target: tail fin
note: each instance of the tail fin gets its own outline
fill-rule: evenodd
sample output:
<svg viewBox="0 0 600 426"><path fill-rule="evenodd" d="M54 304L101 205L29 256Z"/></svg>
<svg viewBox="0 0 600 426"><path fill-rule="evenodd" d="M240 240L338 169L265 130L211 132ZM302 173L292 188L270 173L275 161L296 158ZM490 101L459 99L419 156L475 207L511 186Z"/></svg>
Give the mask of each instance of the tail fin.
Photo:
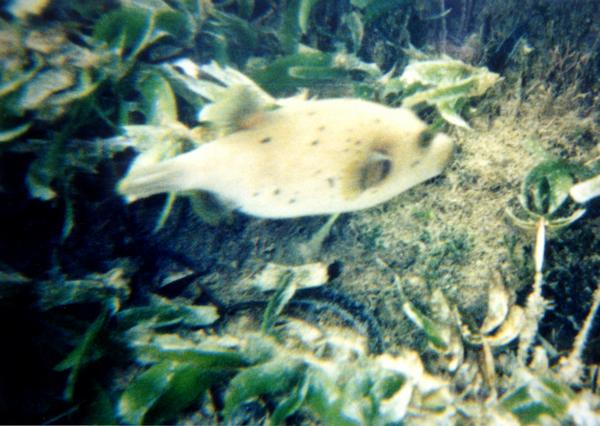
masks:
<svg viewBox="0 0 600 426"><path fill-rule="evenodd" d="M202 167L197 167L194 161L193 151L189 153L177 156L171 159L154 164L137 167L132 167L126 176L118 183L117 188L118 192L126 198L128 202L132 202L140 198L148 197L159 193L168 192L174 192L195 189L203 189L198 183L199 180L197 175L202 173Z"/></svg>

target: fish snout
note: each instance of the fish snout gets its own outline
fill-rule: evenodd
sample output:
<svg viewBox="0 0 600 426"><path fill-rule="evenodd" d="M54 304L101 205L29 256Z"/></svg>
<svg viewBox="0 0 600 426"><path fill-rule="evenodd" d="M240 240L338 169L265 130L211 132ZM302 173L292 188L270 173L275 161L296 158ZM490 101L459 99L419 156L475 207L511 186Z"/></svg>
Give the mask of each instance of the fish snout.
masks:
<svg viewBox="0 0 600 426"><path fill-rule="evenodd" d="M439 171L443 170L450 162L453 156L454 152L454 144L449 136L444 133L439 132L433 139L431 148L431 152L434 156L437 167Z"/></svg>

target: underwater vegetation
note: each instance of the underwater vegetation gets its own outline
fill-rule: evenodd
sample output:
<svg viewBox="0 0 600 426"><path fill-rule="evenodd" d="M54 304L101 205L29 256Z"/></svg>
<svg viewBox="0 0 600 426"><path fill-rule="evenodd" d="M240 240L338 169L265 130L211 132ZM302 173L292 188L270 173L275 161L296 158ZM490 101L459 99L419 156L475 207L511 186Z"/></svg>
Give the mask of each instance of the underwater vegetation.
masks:
<svg viewBox="0 0 600 426"><path fill-rule="evenodd" d="M1 423L88 424L334 424L339 425L430 424L600 424L599 368L600 240L598 205L600 128L600 27L592 17L598 2L577 0L577 7L553 1L291 0L106 0L86 2L12 0L0 9L0 328L4 340L0 374L0 419ZM144 194L131 190L133 178L146 182L161 167L213 143L248 134L261 118L286 116L286 123L300 123L299 135L324 133L321 146L340 135L309 118L293 117L298 105L327 105L351 105L366 116L396 111L401 119L381 127L416 128L408 157L423 174L400 172L411 184L355 207L332 203L322 186L310 187L319 212L345 213L324 218L291 206L226 204L215 187L166 185ZM219 170L219 181L236 189L269 176L302 177L308 165L353 172L345 196L381 186L406 156L376 147L363 163L319 155L303 163L305 147L286 160L234 171L235 150L204 165ZM429 171L425 152L442 140L456 152ZM328 109L328 127L346 109ZM381 128L363 126L361 136L381 135ZM260 220L236 212L235 208L264 217L294 219ZM297 135L276 134L283 140L305 141ZM271 134L258 138L272 149ZM284 162L283 175L270 173Z"/></svg>

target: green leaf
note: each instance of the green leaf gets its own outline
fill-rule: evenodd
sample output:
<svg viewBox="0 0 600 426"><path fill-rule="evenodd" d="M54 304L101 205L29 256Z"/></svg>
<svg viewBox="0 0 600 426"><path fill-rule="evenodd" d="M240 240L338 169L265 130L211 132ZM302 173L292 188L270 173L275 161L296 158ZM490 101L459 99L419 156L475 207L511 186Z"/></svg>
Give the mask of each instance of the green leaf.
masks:
<svg viewBox="0 0 600 426"><path fill-rule="evenodd" d="M118 404L118 413L125 423L132 424L142 424L145 416L148 411L167 390L173 377L176 367L179 365L169 361L164 361L153 366L138 376L133 380L122 394Z"/></svg>
<svg viewBox="0 0 600 426"><path fill-rule="evenodd" d="M160 126L178 122L176 99L170 84L168 80L157 70L146 70L140 74L136 83L139 90L142 96L141 111L145 116L146 120L144 124Z"/></svg>
<svg viewBox="0 0 600 426"><path fill-rule="evenodd" d="M90 386L93 390L92 396L89 401L84 402L80 409L82 421L83 424L108 425L116 424L117 422L114 411L113 404L108 393L104 388L94 381Z"/></svg>
<svg viewBox="0 0 600 426"><path fill-rule="evenodd" d="M110 312L114 312L118 310L123 302L129 297L129 293L128 280L126 276L126 266L122 267L116 267L103 274L91 274L80 280L63 280L58 283L54 282L43 282L38 291L39 295L38 305L41 310L49 310L60 306L84 303L99 303L106 307Z"/></svg>
<svg viewBox="0 0 600 426"><path fill-rule="evenodd" d="M274 396L280 394L293 392L294 387L300 382L306 370L306 366L303 362L293 358L283 357L247 369L241 372L231 380L225 396L224 411L226 417L230 417L239 406L248 401L264 396Z"/></svg>
<svg viewBox="0 0 600 426"><path fill-rule="evenodd" d="M570 388L552 378L546 377L533 377L531 381L524 385L505 395L501 401L501 406L516 415L523 424L529 424L538 422L540 416L547 415L559 420L563 418L567 410L569 402L573 398L573 393Z"/></svg>
<svg viewBox="0 0 600 426"><path fill-rule="evenodd" d="M442 117L445 121L458 127L461 127L467 129L471 129L467 122L462 118L456 110L456 108L453 103L444 103L446 102L438 104L438 109Z"/></svg>
<svg viewBox="0 0 600 426"><path fill-rule="evenodd" d="M387 399L391 397L402 387L406 380L399 374L384 374L376 380L369 392L376 400L380 400Z"/></svg>
<svg viewBox="0 0 600 426"><path fill-rule="evenodd" d="M300 8L303 0L290 0L283 14L283 22L278 34L282 46L285 52L289 54L295 54L298 50L301 33L299 18Z"/></svg>
<svg viewBox="0 0 600 426"><path fill-rule="evenodd" d="M154 227L153 232L156 233L161 230L164 225L169 217L175 202L177 198L177 194L173 192L167 194L163 207Z"/></svg>
<svg viewBox="0 0 600 426"><path fill-rule="evenodd" d="M319 368L310 367L306 374L309 379L309 388L305 400L304 406L306 407L326 425L331 424L342 426L354 426L360 424L350 419L346 416L342 412L347 402L343 393L344 390L333 381L331 377Z"/></svg>
<svg viewBox="0 0 600 426"><path fill-rule="evenodd" d="M293 279L294 273L290 271L284 274L283 274L280 280L279 286L270 300L265 310L261 327L261 331L266 334L270 333L273 326L279 315L293 296L296 290L296 286Z"/></svg>
<svg viewBox="0 0 600 426"><path fill-rule="evenodd" d="M299 70L316 67L325 70L330 69L334 66L333 55L315 51L297 53L281 57L270 63L264 67L255 69L250 71L250 76L257 84L265 89L270 93L277 94L288 92L293 92L302 87L310 86L313 82L309 80L292 76L289 71L293 67L301 67Z"/></svg>
<svg viewBox="0 0 600 426"><path fill-rule="evenodd" d="M311 13L313 6L320 0L301 0L299 7L298 14L298 24L302 34L306 34L308 31L308 23Z"/></svg>
<svg viewBox="0 0 600 426"><path fill-rule="evenodd" d="M351 52L355 53L359 51L361 47L364 34L364 25L360 13L356 12L352 12L347 14L343 16L343 21L347 27L350 33L352 44Z"/></svg>
<svg viewBox="0 0 600 426"><path fill-rule="evenodd" d="M118 321L122 327L127 328L143 325L150 328L157 328L181 324L187 327L201 327L209 325L215 322L219 317L216 307L209 305L194 305L172 300L156 295L151 295L151 304L148 306L135 307L124 310L117 315Z"/></svg>
<svg viewBox="0 0 600 426"><path fill-rule="evenodd" d="M65 359L58 364L54 369L57 371L71 370L67 381L67 385L64 392L65 398L69 401L73 400L75 386L81 369L87 364L100 358L102 355L97 346L96 341L99 334L107 319L107 315L105 311L90 325L80 342Z"/></svg>
<svg viewBox="0 0 600 426"><path fill-rule="evenodd" d="M169 9L162 9L157 11L155 17L155 27L157 30L165 32L180 44L186 46L192 41L194 33L196 32L196 22L190 14L180 10Z"/></svg>
<svg viewBox="0 0 600 426"><path fill-rule="evenodd" d="M519 419L522 424L534 424L538 423L540 416L545 415L551 415L553 414L549 408L543 404L535 401L525 405L517 407L512 411Z"/></svg>
<svg viewBox="0 0 600 426"><path fill-rule="evenodd" d="M3 81L0 84L0 98L12 92L14 92L18 89L25 83L31 80L40 71L43 66L43 61L37 56L33 56L33 65L27 70L22 70L15 75L14 78ZM4 75L2 80L8 77Z"/></svg>
<svg viewBox="0 0 600 426"><path fill-rule="evenodd" d="M213 38L212 42L213 48L213 57L220 63L236 63L241 67L253 53L258 44L259 39L259 35L256 29L247 21L237 16L219 11L215 7L210 10L210 15L216 19L212 23L215 28L211 31Z"/></svg>
<svg viewBox="0 0 600 426"><path fill-rule="evenodd" d="M104 15L95 25L93 31L93 36L96 40L106 42L110 48L118 50L121 57L125 59L136 56L140 52L149 44L151 35L154 29L152 12L146 9L134 7L123 7Z"/></svg>
<svg viewBox="0 0 600 426"><path fill-rule="evenodd" d="M51 183L55 176L55 172L54 168L55 164L54 159L53 152L47 152L48 155L38 158L31 163L25 181L28 191L31 197L46 201L53 199L57 196L56 192L51 188Z"/></svg>
<svg viewBox="0 0 600 426"><path fill-rule="evenodd" d="M165 360L182 363L191 363L206 370L213 369L220 370L235 370L250 365L247 357L240 353L235 351L207 349L199 348L197 342L179 338L175 339L170 339L165 335L154 335L152 343L148 344L140 345L136 348L139 361L151 363L158 362Z"/></svg>
<svg viewBox="0 0 600 426"><path fill-rule="evenodd" d="M301 407L305 400L308 391L310 380L308 375L304 375L300 383L296 385L290 395L278 404L271 417L271 424L276 425L283 424L286 418L293 414Z"/></svg>
<svg viewBox="0 0 600 426"><path fill-rule="evenodd" d="M61 234L61 241L65 241L71 233L75 225L75 210L73 201L71 197L67 194L64 198L65 208L65 212Z"/></svg>
<svg viewBox="0 0 600 426"><path fill-rule="evenodd" d="M76 83L76 77L72 72L67 69L59 69L51 68L38 73L29 81L20 94L14 105L17 111L21 113L26 111L40 109L46 100L55 93L63 91L75 85Z"/></svg>
<svg viewBox="0 0 600 426"><path fill-rule="evenodd" d="M0 143L7 142L13 140L27 132L31 126L32 123L28 122L9 129L0 129Z"/></svg>
<svg viewBox="0 0 600 426"><path fill-rule="evenodd" d="M65 106L79 99L84 98L94 92L100 83L101 81L93 82L92 77L90 72L86 70L81 70L77 76L77 81L75 85L69 88L69 90L55 94L48 99L48 104L54 106Z"/></svg>
<svg viewBox="0 0 600 426"><path fill-rule="evenodd" d="M171 376L167 387L164 392L149 409L144 417L144 422L150 424L162 424L166 422L171 421L184 410L194 404L209 388L218 383L222 383L227 377L228 373L221 371L207 371L202 367L192 364L180 364L175 367Z"/></svg>
<svg viewBox="0 0 600 426"><path fill-rule="evenodd" d="M429 318L419 310L411 303L407 301L402 306L404 312L412 322L425 332L425 334L430 342L437 348L444 351L448 349L450 344L449 338L449 334L446 330L448 326L434 321Z"/></svg>
<svg viewBox="0 0 600 426"><path fill-rule="evenodd" d="M239 16L245 19L249 19L252 15L254 10L255 4L255 0L237 0L238 10L238 12Z"/></svg>
<svg viewBox="0 0 600 426"><path fill-rule="evenodd" d="M300 45L300 37L308 32L309 21L313 7L320 0L291 0L288 3L283 15L283 22L279 34L279 38L286 53L292 54L297 52Z"/></svg>
<svg viewBox="0 0 600 426"><path fill-rule="evenodd" d="M512 391L505 394L499 404L507 411L514 412L521 407L530 405L532 401L527 385L523 385Z"/></svg>
<svg viewBox="0 0 600 426"><path fill-rule="evenodd" d="M549 216L556 212L567 200L569 192L575 181L575 177L583 171L581 167L560 159L552 159L539 164L529 172L523 183L522 190L522 195L525 201L525 207L532 212L539 215Z"/></svg>

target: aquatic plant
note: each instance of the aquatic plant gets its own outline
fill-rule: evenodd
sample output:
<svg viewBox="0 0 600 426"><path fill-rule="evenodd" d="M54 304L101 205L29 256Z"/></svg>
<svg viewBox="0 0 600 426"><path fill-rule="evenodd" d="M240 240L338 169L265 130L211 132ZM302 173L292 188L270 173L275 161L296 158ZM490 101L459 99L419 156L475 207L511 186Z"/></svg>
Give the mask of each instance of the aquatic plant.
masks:
<svg viewBox="0 0 600 426"><path fill-rule="evenodd" d="M525 326L519 342L519 356L522 363L526 362L530 348L537 333L538 326L548 306L547 302L542 295L544 257L546 240L546 229L556 230L568 226L580 218L585 214L585 209L577 209L568 215L561 209L568 200L568 192L573 185L576 176L582 171L580 167L562 160L549 159L543 162L530 171L523 182L519 199L521 210L527 215L527 220L519 219L511 210L507 209L507 214L514 224L523 229L536 229L535 246L533 253L535 272L533 290L528 296L525 314Z"/></svg>
<svg viewBox="0 0 600 426"><path fill-rule="evenodd" d="M13 25L2 20L0 34L6 51L1 55L3 72L0 93L0 141L5 142L8 150L33 153L37 158L30 166L26 181L31 197L47 201L58 198L65 204L65 217L62 234L63 239L68 237L76 221L73 205L72 181L79 172L94 172L100 162L108 158L119 149L109 143L103 146L85 139L93 126L99 134L113 132L135 120L135 114L142 114L148 123L163 121L172 114L175 102L170 90L150 65L140 60L140 56L175 39L184 46L190 42L197 29L194 12L182 3L173 7L161 2L151 3L140 2L135 5L124 5L108 12L89 29L77 27L70 28L59 21L44 25L23 20ZM99 12L94 8L73 6L73 11L93 20ZM26 137L30 134L37 135L20 144L15 139ZM138 102L129 101L132 97L142 99ZM53 128L53 123L67 123ZM43 137L39 137L40 132L47 132Z"/></svg>
<svg viewBox="0 0 600 426"><path fill-rule="evenodd" d="M487 90L497 83L500 77L497 73L490 72L486 67L475 67L454 59L445 57L438 59L413 60L404 70L401 76L394 82L387 82L390 87L385 91L389 91L394 84L400 84L404 92L402 106L411 107L422 103L426 103L435 107L443 119L453 125L465 128L470 128L466 121L461 117L461 112L465 107L469 98L483 95Z"/></svg>
<svg viewBox="0 0 600 426"><path fill-rule="evenodd" d="M588 392L574 392L570 386L576 376L566 376L568 362L565 358L558 369L536 364L520 365L499 375L495 353L500 348L505 348L522 333L522 308L512 302L506 287L498 280L491 284L487 314L479 329L439 292L432 295L435 308L432 316L423 312L403 295L403 313L422 331L431 351L439 356L439 372L433 373L421 354L405 347L398 353L370 353L365 337L350 328L316 323L287 309L302 289L327 285L327 271L323 264L292 266L270 264L245 283L271 293L264 307L262 318L257 325L250 312L229 310L151 294L146 303L134 305L124 300L132 265L125 264L101 276L90 277L84 294L58 288L43 305L45 312L60 307L67 310L81 303L91 305L112 300L76 339L71 352L56 366L56 370L68 372L64 396L79 408L87 422L97 422L101 419L136 424L169 422L190 414L189 408L203 406L214 414L196 412L195 423L217 418L233 422L252 421L254 411L274 424L283 424L286 418L310 419L339 424L383 424L402 421L408 423L478 421L532 423L547 418L562 421L593 417L597 397ZM109 389L87 372L106 362L116 349L137 366L115 389ZM93 410L82 400L84 388L93 389L97 404ZM209 332L224 315L228 317L218 334ZM396 275L398 291L402 294L401 278ZM119 402L113 406L108 395L116 396ZM40 285L36 291L47 292L49 288ZM104 283L94 287L91 282L99 279ZM107 296L108 288L114 288L118 291ZM587 336L589 325L581 332ZM600 298L596 297L593 314ZM113 302L118 293L120 302Z"/></svg>

